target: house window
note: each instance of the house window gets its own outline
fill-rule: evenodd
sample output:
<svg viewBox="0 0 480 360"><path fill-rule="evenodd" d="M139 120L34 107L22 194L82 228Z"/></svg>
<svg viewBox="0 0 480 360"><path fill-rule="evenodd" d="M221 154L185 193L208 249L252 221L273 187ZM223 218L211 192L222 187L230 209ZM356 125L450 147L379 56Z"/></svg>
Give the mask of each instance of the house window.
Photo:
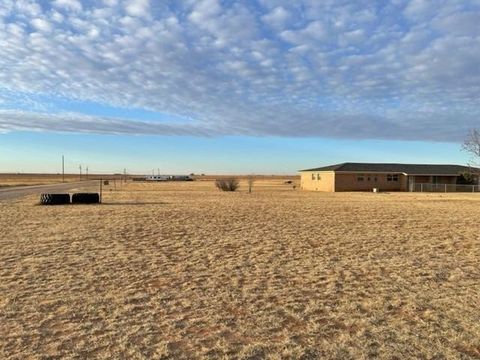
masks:
<svg viewBox="0 0 480 360"><path fill-rule="evenodd" d="M399 180L399 175L397 174L388 174L387 177L387 181L390 182L398 182Z"/></svg>
<svg viewBox="0 0 480 360"><path fill-rule="evenodd" d="M311 176L313 181L314 179L315 181L315 174L313 174Z"/></svg>
<svg viewBox="0 0 480 360"><path fill-rule="evenodd" d="M318 181L322 179L321 178L320 174L317 174L317 179Z"/></svg>
<svg viewBox="0 0 480 360"><path fill-rule="evenodd" d="M359 182L363 182L364 180L364 176L363 174L359 174L357 177L357 181Z"/></svg>

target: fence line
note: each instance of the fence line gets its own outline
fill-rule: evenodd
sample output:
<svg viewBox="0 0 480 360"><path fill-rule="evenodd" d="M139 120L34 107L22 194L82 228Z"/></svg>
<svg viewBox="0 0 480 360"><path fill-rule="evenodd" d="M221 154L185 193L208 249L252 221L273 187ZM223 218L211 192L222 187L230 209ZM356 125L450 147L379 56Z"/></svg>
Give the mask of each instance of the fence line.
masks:
<svg viewBox="0 0 480 360"><path fill-rule="evenodd" d="M465 193L469 192L471 193L480 192L480 185L472 185L450 184L445 184L423 183L417 183L412 186L411 191L416 192L446 192L444 193L453 192L461 192Z"/></svg>

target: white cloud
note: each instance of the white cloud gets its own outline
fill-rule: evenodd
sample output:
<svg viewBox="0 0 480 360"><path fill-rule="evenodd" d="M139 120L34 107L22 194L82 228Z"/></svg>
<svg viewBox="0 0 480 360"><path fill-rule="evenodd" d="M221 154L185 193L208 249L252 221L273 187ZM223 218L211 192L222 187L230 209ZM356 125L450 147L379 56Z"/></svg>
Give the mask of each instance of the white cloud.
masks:
<svg viewBox="0 0 480 360"><path fill-rule="evenodd" d="M433 25L437 30L441 31L446 34L461 36L480 36L480 28L479 23L480 15L480 11L467 11L465 12L450 13L444 16L435 19Z"/></svg>
<svg viewBox="0 0 480 360"><path fill-rule="evenodd" d="M212 19L212 17L219 15L222 9L222 8L218 0L201 0L196 2L192 12L190 13L189 18L191 21L199 25L206 25L205 23Z"/></svg>
<svg viewBox="0 0 480 360"><path fill-rule="evenodd" d="M34 2L29 1L25 0L18 0L15 2L15 6L17 10L30 16L39 16L42 12L40 5Z"/></svg>
<svg viewBox="0 0 480 360"><path fill-rule="evenodd" d="M280 35L285 41L295 44L299 45L303 44L320 42L326 40L328 37L328 31L326 25L320 21L311 21L305 28L298 30L287 30L283 31Z"/></svg>
<svg viewBox="0 0 480 360"><path fill-rule="evenodd" d="M82 7L81 3L77 0L55 0L53 3L55 7L62 9L76 11L81 11Z"/></svg>
<svg viewBox="0 0 480 360"><path fill-rule="evenodd" d="M150 4L150 0L127 0L126 4L125 5L125 10L128 15L138 17L145 17L149 15Z"/></svg>
<svg viewBox="0 0 480 360"><path fill-rule="evenodd" d="M411 0L406 7L404 11L407 17L412 18L419 18L423 16L428 15L433 13L432 9L433 9L440 4L427 0Z"/></svg>
<svg viewBox="0 0 480 360"><path fill-rule="evenodd" d="M340 35L340 45L343 46L347 46L353 44L357 44L364 40L365 38L365 31L362 29L357 29L352 31L348 31Z"/></svg>
<svg viewBox="0 0 480 360"><path fill-rule="evenodd" d="M50 6L26 0L15 2L5 0L0 3L0 102L2 131L18 129L135 133L153 133L201 135L232 134L296 136L323 136L359 138L458 139L479 117L480 72L478 66L480 35L476 22L480 6L459 1L432 3L418 0L387 3L366 1L303 1L295 2L262 0L258 7L249 2L222 2L214 0L176 2L120 1L84 2L80 12L76 1L58 0ZM90 115L70 113L58 99L86 102L85 109L95 110L91 103L123 108L137 108L192 119L189 123L181 122L158 123Z"/></svg>
<svg viewBox="0 0 480 360"><path fill-rule="evenodd" d="M89 133L106 134L156 135L185 135L208 136L215 135L217 130L188 124L180 126L174 124L155 122L136 121L115 118L90 116L73 113L68 113L60 115L56 114L16 111L0 110L0 132L19 131L25 130L44 131Z"/></svg>
<svg viewBox="0 0 480 360"><path fill-rule="evenodd" d="M261 17L262 20L269 25L273 27L278 29L282 29L284 26L290 15L288 11L284 8L281 6L275 7L272 11L265 15Z"/></svg>
<svg viewBox="0 0 480 360"><path fill-rule="evenodd" d="M218 48L224 48L228 46L233 46L240 45L241 42L251 41L257 33L257 29L256 20L251 12L245 6L240 3L235 4L230 8L223 9L218 0L203 0L195 3L188 17L192 25L196 27L197 31L199 30L198 36L200 41L210 42ZM213 42L209 41L213 36Z"/></svg>
<svg viewBox="0 0 480 360"><path fill-rule="evenodd" d="M31 25L37 30L45 32L50 32L52 29L51 24L47 21L43 19L39 18L36 18L31 21Z"/></svg>
<svg viewBox="0 0 480 360"><path fill-rule="evenodd" d="M103 3L107 6L113 7L117 5L118 5L118 0L103 0Z"/></svg>

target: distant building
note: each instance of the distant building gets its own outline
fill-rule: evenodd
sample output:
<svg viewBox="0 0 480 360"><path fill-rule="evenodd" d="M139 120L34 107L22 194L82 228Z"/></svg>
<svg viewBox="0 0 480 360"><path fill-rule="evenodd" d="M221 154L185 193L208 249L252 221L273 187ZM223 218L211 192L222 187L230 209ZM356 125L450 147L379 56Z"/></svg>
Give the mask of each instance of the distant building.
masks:
<svg viewBox="0 0 480 360"><path fill-rule="evenodd" d="M411 164L369 163L344 163L335 165L303 170L300 171L301 175L301 188L307 190L331 192L352 191L371 191L375 188L381 191L418 191L419 184L426 184L425 187L435 185L435 188L441 188L440 185L444 185L446 190L450 186L465 183L465 179L462 174L470 173L472 169L466 166L454 165L433 165ZM473 181L475 185L478 185L478 177L474 176Z"/></svg>
<svg viewBox="0 0 480 360"><path fill-rule="evenodd" d="M193 181L192 177L188 175L149 175L144 179L147 181Z"/></svg>
<svg viewBox="0 0 480 360"><path fill-rule="evenodd" d="M169 180L169 176L167 175L149 175L144 179L147 181L167 181Z"/></svg>

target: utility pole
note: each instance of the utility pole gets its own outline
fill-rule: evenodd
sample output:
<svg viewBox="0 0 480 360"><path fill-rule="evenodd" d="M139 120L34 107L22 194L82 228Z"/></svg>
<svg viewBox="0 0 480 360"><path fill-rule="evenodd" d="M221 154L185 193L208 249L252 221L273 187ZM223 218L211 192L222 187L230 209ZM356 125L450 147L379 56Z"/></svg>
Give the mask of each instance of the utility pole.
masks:
<svg viewBox="0 0 480 360"><path fill-rule="evenodd" d="M65 169L64 164L64 155L62 155L62 180L63 184L65 182L65 178L64 169Z"/></svg>
<svg viewBox="0 0 480 360"><path fill-rule="evenodd" d="M126 184L127 180L127 172L125 167L124 169L124 181Z"/></svg>
<svg viewBox="0 0 480 360"><path fill-rule="evenodd" d="M83 180L82 179L82 167L83 166L79 165L80 177L79 181Z"/></svg>
<svg viewBox="0 0 480 360"><path fill-rule="evenodd" d="M86 168L86 180L88 180L88 165Z"/></svg>

